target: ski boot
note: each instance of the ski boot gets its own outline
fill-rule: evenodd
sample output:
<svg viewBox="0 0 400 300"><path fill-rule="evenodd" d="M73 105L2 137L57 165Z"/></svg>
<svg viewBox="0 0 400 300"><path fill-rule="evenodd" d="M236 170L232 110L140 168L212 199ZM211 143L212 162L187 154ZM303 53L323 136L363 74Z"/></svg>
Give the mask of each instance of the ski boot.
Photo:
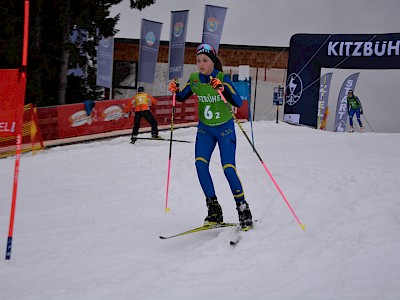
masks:
<svg viewBox="0 0 400 300"><path fill-rule="evenodd" d="M133 144L137 141L137 137L136 139L137 136L133 136L131 138L131 142L129 143Z"/></svg>
<svg viewBox="0 0 400 300"><path fill-rule="evenodd" d="M366 131L365 130L363 126L360 127L362 133Z"/></svg>
<svg viewBox="0 0 400 300"><path fill-rule="evenodd" d="M206 202L208 209L208 214L204 221L204 225L212 225L220 223L224 222L223 221L223 215L222 210L220 204L219 204L216 196L212 197L208 198L206 198Z"/></svg>
<svg viewBox="0 0 400 300"><path fill-rule="evenodd" d="M354 127L352 126L351 125L349 131L350 133L354 132Z"/></svg>
<svg viewBox="0 0 400 300"><path fill-rule="evenodd" d="M253 228L252 214L251 213L248 203L244 200L241 201L236 203L236 209L238 212L240 225L242 231L247 231Z"/></svg>
<svg viewBox="0 0 400 300"><path fill-rule="evenodd" d="M152 139L161 139L161 137L157 134L153 134L152 137Z"/></svg>

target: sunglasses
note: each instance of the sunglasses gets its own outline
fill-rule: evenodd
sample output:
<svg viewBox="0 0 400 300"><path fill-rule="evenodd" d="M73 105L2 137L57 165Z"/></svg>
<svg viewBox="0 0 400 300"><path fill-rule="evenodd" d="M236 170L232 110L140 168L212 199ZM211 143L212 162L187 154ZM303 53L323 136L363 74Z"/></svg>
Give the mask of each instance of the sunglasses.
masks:
<svg viewBox="0 0 400 300"><path fill-rule="evenodd" d="M211 51L216 57L216 53L214 49L211 45L207 44L200 44L197 48L197 53L200 50L204 49L206 51Z"/></svg>

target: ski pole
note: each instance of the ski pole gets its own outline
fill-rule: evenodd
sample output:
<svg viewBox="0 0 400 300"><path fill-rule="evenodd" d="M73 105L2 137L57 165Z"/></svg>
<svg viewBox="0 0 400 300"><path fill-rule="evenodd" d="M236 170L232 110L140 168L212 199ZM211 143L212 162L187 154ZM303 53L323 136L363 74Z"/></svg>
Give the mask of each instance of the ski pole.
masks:
<svg viewBox="0 0 400 300"><path fill-rule="evenodd" d="M22 104L18 110L17 115L17 120L16 150L16 154L14 170L13 190L12 195L11 207L9 227L6 249L5 259L10 261L12 250L13 233L15 218L17 195L19 180L20 161L22 140L23 104L23 99ZM22 61L21 72L22 78L26 78L28 48L29 24L29 9L30 5L28 0L25 0L24 7L24 21L23 48ZM26 82L23 83L25 89L25 85L26 87Z"/></svg>
<svg viewBox="0 0 400 300"><path fill-rule="evenodd" d="M250 121L251 129L252 142L253 146L255 144L254 139L253 123L252 117L251 106L249 106Z"/></svg>
<svg viewBox="0 0 400 300"><path fill-rule="evenodd" d="M364 115L363 113L362 115L369 126L372 132L374 132L374 131L370 124Z"/></svg>
<svg viewBox="0 0 400 300"><path fill-rule="evenodd" d="M169 186L170 180L171 159L172 157L172 142L173 138L174 122L174 118L176 102L176 93L173 93L172 109L171 120L170 139L169 151L168 166L167 177L166 194L165 209L165 213L169 212L170 211L170 207L169 209L168 204ZM179 85L179 83L177 83L177 88Z"/></svg>
<svg viewBox="0 0 400 300"><path fill-rule="evenodd" d="M270 171L264 162L253 144L246 133L238 120L230 108L227 101L220 90L218 90L218 92L224 102L228 107L235 121L238 125L242 132L253 149L254 152L257 156L264 168L267 173L284 200L292 214L300 226L303 231L305 231L305 225L301 223L295 212L281 189Z"/></svg>

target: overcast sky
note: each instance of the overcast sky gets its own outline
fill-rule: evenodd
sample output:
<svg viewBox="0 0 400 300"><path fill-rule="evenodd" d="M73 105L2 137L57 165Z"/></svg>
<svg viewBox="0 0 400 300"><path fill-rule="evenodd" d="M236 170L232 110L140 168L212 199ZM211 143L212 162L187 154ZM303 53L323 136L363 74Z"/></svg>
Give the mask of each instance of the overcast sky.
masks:
<svg viewBox="0 0 400 300"><path fill-rule="evenodd" d="M112 7L111 16L121 13L121 18L117 26L120 31L115 37L140 39L141 18L163 23L161 40L169 40L169 34L171 11L184 10L189 10L189 18L187 36L187 42L201 42L205 4L228 7L221 42L223 44L255 45L264 46L289 46L290 37L297 33L328 33L333 34L392 33L400 31L400 0L267 0L156 0L156 3L141 11L130 9L129 0L125 0L118 5Z"/></svg>

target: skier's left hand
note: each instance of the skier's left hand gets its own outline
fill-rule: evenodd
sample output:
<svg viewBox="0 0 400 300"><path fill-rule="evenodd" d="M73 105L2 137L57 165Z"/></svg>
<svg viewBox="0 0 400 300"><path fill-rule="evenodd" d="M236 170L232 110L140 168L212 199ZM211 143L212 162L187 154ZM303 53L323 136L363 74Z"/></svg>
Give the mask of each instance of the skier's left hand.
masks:
<svg viewBox="0 0 400 300"><path fill-rule="evenodd" d="M218 89L222 92L224 89L222 82L217 78L213 78L210 80L210 84L214 89Z"/></svg>
<svg viewBox="0 0 400 300"><path fill-rule="evenodd" d="M363 115L363 110L362 111L361 109L360 114Z"/></svg>

